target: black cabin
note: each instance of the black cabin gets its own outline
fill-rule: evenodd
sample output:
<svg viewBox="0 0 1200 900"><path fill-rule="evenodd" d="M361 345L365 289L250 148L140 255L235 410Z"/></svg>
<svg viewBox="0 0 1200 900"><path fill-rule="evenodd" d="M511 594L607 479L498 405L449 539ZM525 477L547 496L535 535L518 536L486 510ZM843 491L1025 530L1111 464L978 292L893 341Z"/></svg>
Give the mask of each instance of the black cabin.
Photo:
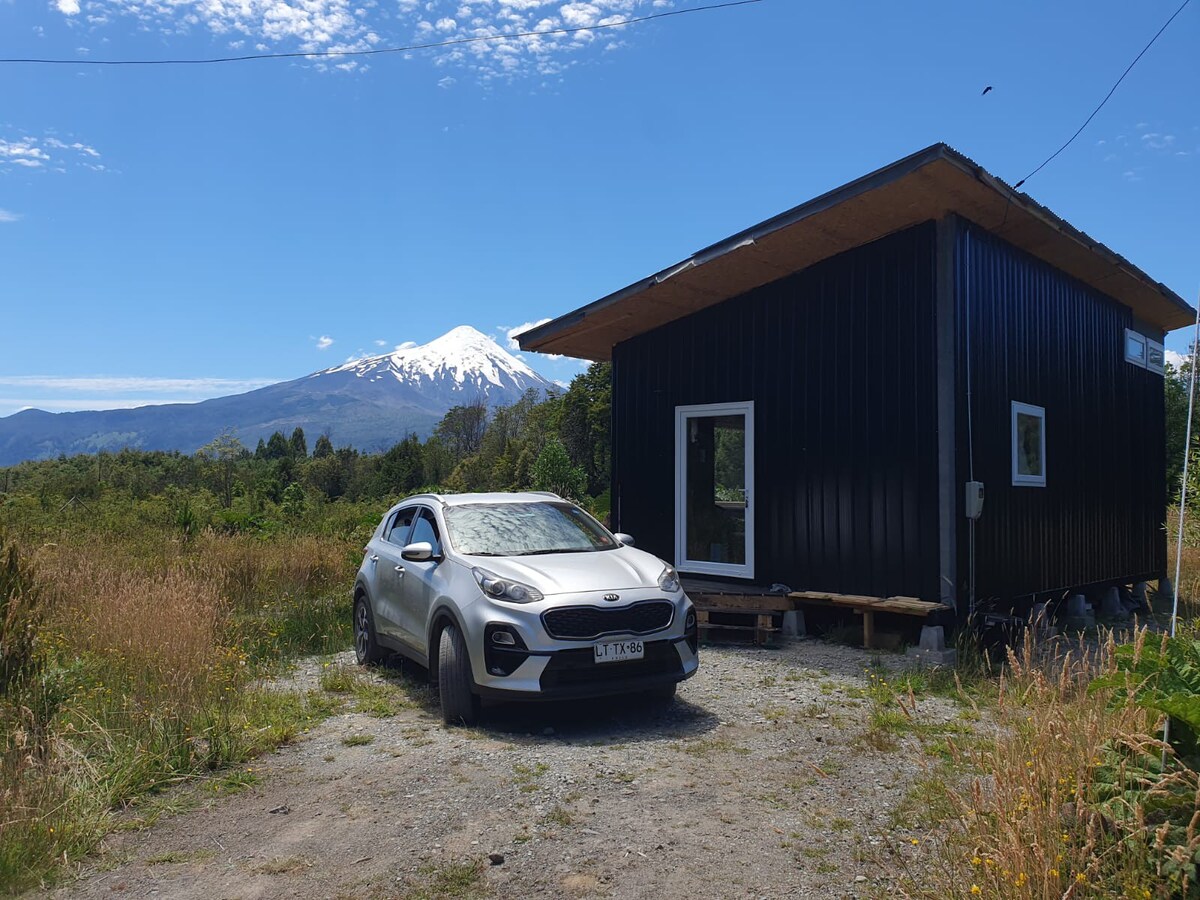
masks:
<svg viewBox="0 0 1200 900"><path fill-rule="evenodd" d="M754 584L872 596L907 595L966 609L975 598L1009 604L1159 578L1166 569L1163 366L1163 334L1192 322L1196 313L1185 301L1118 255L940 143L704 249L685 261L519 336L524 349L614 362L612 524L686 573Z"/></svg>

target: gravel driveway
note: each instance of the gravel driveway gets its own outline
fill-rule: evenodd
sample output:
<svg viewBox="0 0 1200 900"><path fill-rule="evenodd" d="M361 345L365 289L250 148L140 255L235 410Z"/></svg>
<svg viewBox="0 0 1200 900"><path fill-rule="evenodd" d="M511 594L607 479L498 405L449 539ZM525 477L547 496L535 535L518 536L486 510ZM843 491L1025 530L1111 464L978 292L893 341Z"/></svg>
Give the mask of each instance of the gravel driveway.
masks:
<svg viewBox="0 0 1200 900"><path fill-rule="evenodd" d="M862 651L809 640L774 649L705 647L700 671L667 707L616 701L496 708L475 729L445 728L429 692L414 676L393 667L361 676L404 699L403 708L383 719L358 711L335 715L297 742L253 763L254 785L161 820L152 828L112 836L78 881L58 889L52 896L204 898L313 897L627 897L684 898L877 896L920 859L923 835L898 826L892 814L919 774L933 764L911 732L887 753L872 749L862 740L872 705L864 695L872 658ZM916 718L930 727L962 728L961 708L951 700L919 699ZM316 687L324 663L314 660L299 670L287 686ZM883 664L899 666L904 659L885 655Z"/></svg>

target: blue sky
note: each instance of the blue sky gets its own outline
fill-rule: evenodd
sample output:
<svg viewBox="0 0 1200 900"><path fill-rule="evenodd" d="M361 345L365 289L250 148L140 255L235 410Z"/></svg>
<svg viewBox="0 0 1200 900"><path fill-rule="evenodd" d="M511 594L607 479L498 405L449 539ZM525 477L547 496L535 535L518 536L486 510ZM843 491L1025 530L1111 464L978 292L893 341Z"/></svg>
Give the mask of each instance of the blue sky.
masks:
<svg viewBox="0 0 1200 900"><path fill-rule="evenodd" d="M709 243L938 140L947 141L1011 184L1025 175L1070 135L1179 2L810 3L766 0L760 4L570 37L371 57L365 62L266 61L207 67L104 68L0 65L0 416L30 405L57 410L216 396L299 375L467 324L496 335L574 308L688 255ZM384 46L473 34L576 25L694 5L684 0L454 0L0 0L0 56L155 57ZM1076 143L1025 187L1032 195L1193 302L1200 283L1200 5L1182 12ZM530 356L527 360L553 379L570 379L579 364ZM1181 351L1187 339L1177 331L1167 346Z"/></svg>

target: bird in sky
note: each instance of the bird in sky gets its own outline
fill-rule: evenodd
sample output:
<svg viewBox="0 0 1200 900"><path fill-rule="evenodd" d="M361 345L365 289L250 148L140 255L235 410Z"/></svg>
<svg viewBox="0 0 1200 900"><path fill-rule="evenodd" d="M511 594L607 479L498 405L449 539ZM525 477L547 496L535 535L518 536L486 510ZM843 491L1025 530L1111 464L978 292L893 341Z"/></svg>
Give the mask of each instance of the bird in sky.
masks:
<svg viewBox="0 0 1200 900"><path fill-rule="evenodd" d="M981 96L985 95L989 92L993 90L993 87L991 85L987 85L982 92Z"/></svg>

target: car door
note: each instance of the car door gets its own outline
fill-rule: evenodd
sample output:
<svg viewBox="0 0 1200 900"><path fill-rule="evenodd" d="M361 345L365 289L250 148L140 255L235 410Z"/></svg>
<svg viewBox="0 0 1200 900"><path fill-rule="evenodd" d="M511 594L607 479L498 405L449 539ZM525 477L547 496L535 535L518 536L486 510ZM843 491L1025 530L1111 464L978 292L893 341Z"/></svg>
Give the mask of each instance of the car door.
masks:
<svg viewBox="0 0 1200 900"><path fill-rule="evenodd" d="M410 506L397 511L382 532L381 539L372 546L373 565L375 569L375 593L373 606L377 631L390 636L403 639L402 614L403 601L402 596L405 565L401 555L402 548L406 545L418 508Z"/></svg>
<svg viewBox="0 0 1200 900"><path fill-rule="evenodd" d="M440 569L443 554L440 530L433 511L422 506L414 519L408 543L428 542L433 548L433 558L427 561L404 561L405 571L402 587L401 637L422 653L426 652L426 625L432 603L441 591L442 575Z"/></svg>

